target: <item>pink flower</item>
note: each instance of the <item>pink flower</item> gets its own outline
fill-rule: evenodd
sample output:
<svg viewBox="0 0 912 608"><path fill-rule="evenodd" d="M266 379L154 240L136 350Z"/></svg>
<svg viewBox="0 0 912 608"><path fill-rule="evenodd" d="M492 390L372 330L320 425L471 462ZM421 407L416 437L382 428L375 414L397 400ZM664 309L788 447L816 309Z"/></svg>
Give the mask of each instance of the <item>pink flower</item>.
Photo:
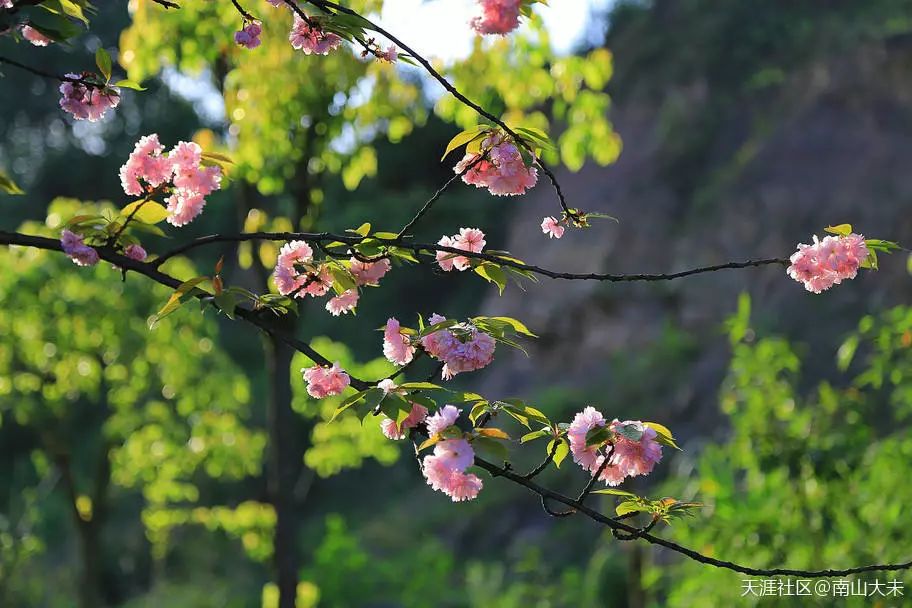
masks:
<svg viewBox="0 0 912 608"><path fill-rule="evenodd" d="M384 259L374 262L362 262L356 258L352 257L350 261L350 270L356 281L357 285L361 286L366 285L374 286L378 285L379 281L391 268L391 264L388 259Z"/></svg>
<svg viewBox="0 0 912 608"><path fill-rule="evenodd" d="M303 287L308 279L308 268L312 260L313 250L305 241L292 241L282 246L279 253L274 271L274 279L279 293L283 295L290 295Z"/></svg>
<svg viewBox="0 0 912 608"><path fill-rule="evenodd" d="M441 269L448 272L454 268L454 260L457 256L457 254L446 251L436 251L436 260ZM438 241L438 245L446 247L454 247L453 239L450 237L444 236Z"/></svg>
<svg viewBox="0 0 912 608"><path fill-rule="evenodd" d="M164 148L155 133L140 138L126 162L120 169L120 177L123 190L127 194L138 196L154 188L166 185L172 186L171 194L165 200L169 214L166 221L175 226L186 225L201 213L206 203L205 196L220 188L222 170L216 166L202 166L202 150L198 144L191 142L178 142L167 156L163 155Z"/></svg>
<svg viewBox="0 0 912 608"><path fill-rule="evenodd" d="M302 369L303 378L308 383L307 391L310 396L319 399L329 396L341 394L344 389L350 384L350 376L336 363L331 367L323 367L319 365Z"/></svg>
<svg viewBox="0 0 912 608"><path fill-rule="evenodd" d="M262 31L262 28L260 24L256 22L250 22L245 25L242 30L235 32L234 39L237 44L248 49L253 49L257 47L261 44L259 37Z"/></svg>
<svg viewBox="0 0 912 608"><path fill-rule="evenodd" d="M397 48L395 44L391 44L385 52L380 53L379 58L392 63L396 62L398 57L398 52Z"/></svg>
<svg viewBox="0 0 912 608"><path fill-rule="evenodd" d="M410 362L414 356L416 348L410 344L409 338L401 333L400 328L400 324L396 318L389 318L384 333L383 352L385 357L391 362L398 365L404 365Z"/></svg>
<svg viewBox="0 0 912 608"><path fill-rule="evenodd" d="M169 215L166 221L174 226L179 227L186 225L201 214L206 202L204 197L201 193L181 191L179 190L165 199Z"/></svg>
<svg viewBox="0 0 912 608"><path fill-rule="evenodd" d="M171 180L173 173L173 162L167 157L162 155L164 148L159 141L157 134L152 134L142 137L138 140L126 163L120 169L120 177L123 190L128 195L141 196L144 192L143 183L153 187L157 187Z"/></svg>
<svg viewBox="0 0 912 608"><path fill-rule="evenodd" d="M137 244L132 244L127 246L124 253L128 258L138 261L143 261L147 258L147 253L141 245Z"/></svg>
<svg viewBox="0 0 912 608"><path fill-rule="evenodd" d="M422 466L422 471L428 483L434 490L443 492L455 502L474 499L482 488L482 480L473 474L467 474L463 471L474 463L474 451L468 442L463 439L452 439L439 442L435 445L434 454L425 457Z"/></svg>
<svg viewBox="0 0 912 608"><path fill-rule="evenodd" d="M76 120L87 120L91 122L95 122L101 119L108 109L114 108L119 104L120 98L118 88L112 87L88 86L80 82L75 82L68 80L61 84L59 90L62 96L59 103L62 109L71 114ZM73 73L67 73L66 78L76 79L84 77Z"/></svg>
<svg viewBox="0 0 912 608"><path fill-rule="evenodd" d="M444 236L438 241L439 245L476 253L481 253L486 244L485 235L479 228L461 228L459 234L448 237ZM471 262L468 257L445 251L437 251L436 256L437 263L443 271L449 271L453 269L463 271L471 267Z"/></svg>
<svg viewBox="0 0 912 608"><path fill-rule="evenodd" d="M36 29L28 25L22 25L21 32L24 38L30 42L33 46L45 47L53 41Z"/></svg>
<svg viewBox="0 0 912 608"><path fill-rule="evenodd" d="M552 238L560 239L564 235L565 228L561 226L558 220L552 216L544 217L541 226L542 232Z"/></svg>
<svg viewBox="0 0 912 608"><path fill-rule="evenodd" d="M311 28L309 24L296 13L294 16L294 23L291 31L289 35L289 40L293 48L297 50L301 50L306 54L328 55L329 52L337 48L341 43L342 39L335 34L328 34L318 27Z"/></svg>
<svg viewBox="0 0 912 608"><path fill-rule="evenodd" d="M603 427L606 423L604 416L596 409L590 406L576 414L568 429L568 437L570 444L570 448L574 461L584 469L591 472L596 471L600 462L597 446L586 446L586 436L588 432L597 427Z"/></svg>
<svg viewBox="0 0 912 608"><path fill-rule="evenodd" d="M99 261L99 255L95 249L85 244L82 236L74 233L67 229L64 229L61 234L61 247L65 254L75 263L80 266L91 266L95 264Z"/></svg>
<svg viewBox="0 0 912 608"><path fill-rule="evenodd" d="M859 268L870 254L863 236L853 233L845 236L827 236L821 241L815 235L813 245L799 244L798 251L791 256L787 274L796 281L803 283L806 289L814 293L820 293L843 280L855 278Z"/></svg>
<svg viewBox="0 0 912 608"><path fill-rule="evenodd" d="M0 8L6 9L10 9L14 7L13 6L12 0L0 0Z"/></svg>
<svg viewBox="0 0 912 608"><path fill-rule="evenodd" d="M482 142L482 149L487 151L487 156L480 161L481 154L468 154L454 166L454 172L458 174L471 167L462 177L464 182L480 188L485 186L493 195L520 195L537 183L537 168L527 167L517 146L500 135L491 135Z"/></svg>
<svg viewBox="0 0 912 608"><path fill-rule="evenodd" d="M359 293L357 289L352 289L346 291L339 295L329 300L326 305L326 309L334 316L347 313L354 310L357 305L359 298Z"/></svg>
<svg viewBox="0 0 912 608"><path fill-rule="evenodd" d="M448 428L454 425L462 410L450 405L446 405L439 409L436 413L427 418L426 423L428 428L428 432L430 436L438 435Z"/></svg>
<svg viewBox="0 0 912 608"><path fill-rule="evenodd" d="M428 412L426 408L416 403L412 403L412 408L408 416L398 426L395 420L385 418L381 423L381 430L386 437L393 440L399 440L404 438L407 430L415 427L426 419ZM385 380L378 385L378 388L384 382L388 382Z"/></svg>
<svg viewBox="0 0 912 608"><path fill-rule="evenodd" d="M475 326L468 323L461 323L450 328L436 331L421 339L421 345L428 354L444 363L442 374L443 379L450 379L458 373L479 370L490 364L493 358L496 342L491 336L478 330ZM435 314L429 318L429 324L434 325L447 319Z"/></svg>
<svg viewBox="0 0 912 608"><path fill-rule="evenodd" d="M470 26L479 34L507 34L518 26L521 1L517 0L478 0L479 14L471 19Z"/></svg>
<svg viewBox="0 0 912 608"><path fill-rule="evenodd" d="M655 439L657 435L655 430L639 421L628 421L620 422L615 418L610 427L617 433L614 442L614 448L610 465L615 466L629 476L647 475L651 472L655 464L661 460L662 455L661 446ZM618 428L629 425L634 427L638 431L643 433L638 441L631 440L618 432Z"/></svg>

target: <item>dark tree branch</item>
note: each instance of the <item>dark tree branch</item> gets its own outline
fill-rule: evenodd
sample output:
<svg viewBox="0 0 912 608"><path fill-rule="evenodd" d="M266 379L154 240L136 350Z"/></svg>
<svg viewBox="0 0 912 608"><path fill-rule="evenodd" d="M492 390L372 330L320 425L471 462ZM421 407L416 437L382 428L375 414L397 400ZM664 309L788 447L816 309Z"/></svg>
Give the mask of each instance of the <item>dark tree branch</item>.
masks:
<svg viewBox="0 0 912 608"><path fill-rule="evenodd" d="M304 341L280 332L270 323L267 311L239 308L234 312L237 316L305 355L319 365L329 366L333 364ZM179 280L160 271L154 262L139 262L117 252L109 247L97 247L96 249L101 259L109 262L126 271L133 271L167 287L175 289L181 284ZM60 240L43 237L0 231L0 244L25 246L54 251L62 251ZM374 385L351 376L351 386L359 391ZM197 293L196 297L209 302L210 294Z"/></svg>
<svg viewBox="0 0 912 608"><path fill-rule="evenodd" d="M353 10L328 0L305 0L309 3L323 10L329 9L362 19L369 25L371 29L384 36L411 55L427 72L433 78L460 102L495 124L512 137L516 143L524 148L535 158L537 163L548 177L558 197L562 209L570 218L577 218L578 214L570 209L556 177L549 167L545 165L541 159L537 158L532 147L499 118L495 116L481 106L469 99L433 67L429 61L396 36L374 22ZM291 0L284 0L290 4Z"/></svg>
<svg viewBox="0 0 912 608"><path fill-rule="evenodd" d="M547 500L561 503L599 523L604 525L615 531L633 535L655 545L661 546L683 555L695 561L712 566L726 569L753 576L796 576L808 578L841 577L866 572L912 570L912 561L901 563L871 565L844 569L804 570L781 568L763 569L750 567L704 555L694 550L654 535L639 528L623 523L620 519L611 518L573 499L546 488L509 470L505 467L500 467L476 456L475 464L495 477L503 477L528 489L539 496L543 502ZM552 510L546 508L550 515Z"/></svg>
<svg viewBox="0 0 912 608"><path fill-rule="evenodd" d="M589 280L613 282L648 282L672 280L689 276L729 269L738 269L771 265L787 265L790 261L785 258L769 258L754 260L728 262L721 264L698 267L673 273L636 274L584 273L571 273L554 271L537 266L504 258L495 254L485 253L475 253L452 247L435 244L415 243L403 238L377 240L386 245L403 248L420 254L428 252L447 252L470 258L488 261L555 279L574 280ZM366 237L336 234L324 232L316 233L280 233L258 232L232 235L216 234L198 238L163 255L151 263L159 266L172 257L186 253L194 248L218 242L235 242L257 240L270 240L279 241L302 240L315 243L337 241L355 245L363 241ZM375 262L380 257L369 259Z"/></svg>
<svg viewBox="0 0 912 608"><path fill-rule="evenodd" d="M91 82L81 78L75 77L63 76L35 68L6 57L0 56L0 64L7 64L35 75L45 78L62 82L70 82L92 88L102 88L99 84Z"/></svg>

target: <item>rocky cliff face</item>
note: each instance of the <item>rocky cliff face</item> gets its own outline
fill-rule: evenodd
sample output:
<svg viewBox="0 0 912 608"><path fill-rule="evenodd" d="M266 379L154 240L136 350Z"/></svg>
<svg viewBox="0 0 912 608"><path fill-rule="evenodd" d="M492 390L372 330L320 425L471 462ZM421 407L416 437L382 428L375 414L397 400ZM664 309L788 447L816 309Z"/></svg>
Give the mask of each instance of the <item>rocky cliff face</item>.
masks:
<svg viewBox="0 0 912 608"><path fill-rule="evenodd" d="M662 121L671 103L696 117L711 93L702 81L661 98L645 95L624 100L611 113L625 146L619 161L609 168L588 166L576 174L558 173L572 206L616 215L621 223L601 221L588 230L569 230L561 241L550 241L540 232L541 217L559 212L557 200L545 181L523 199L507 202L514 217L506 248L528 262L556 270L629 273L673 271L734 260L790 256L798 242L807 242L827 225L848 222L867 236L912 243L912 51L903 44L884 43L808 65L791 75L775 94L734 106L711 142L709 161L698 167L695 189L682 193L665 171L667 152L676 143ZM778 266L720 272L655 284L542 280L523 291L509 287L501 298L495 292L484 301L484 313L520 317L541 336L525 358L521 353L502 353L485 389L499 395L533 395L550 386L587 387L605 409L621 417L662 416L694 436L711 431L719 409L715 396L730 354L721 324L735 309L740 291L752 295L755 327L807 343L803 365L809 372L832 373L834 349L863 314L910 301L912 282L906 269L906 253L883 258L879 273L864 271L858 278L821 295L808 294ZM689 345L671 362L655 354L670 332ZM638 376L630 376L628 361L645 358ZM618 402L618 396L648 398L651 403Z"/></svg>

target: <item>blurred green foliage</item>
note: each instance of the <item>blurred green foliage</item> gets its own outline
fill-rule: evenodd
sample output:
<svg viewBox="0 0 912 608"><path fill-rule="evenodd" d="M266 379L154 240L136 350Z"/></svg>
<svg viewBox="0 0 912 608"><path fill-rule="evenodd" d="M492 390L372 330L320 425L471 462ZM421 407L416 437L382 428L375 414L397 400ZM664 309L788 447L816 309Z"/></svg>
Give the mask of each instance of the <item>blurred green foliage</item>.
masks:
<svg viewBox="0 0 912 608"><path fill-rule="evenodd" d="M846 373L835 382L802 382L800 352L781 336L757 337L749 321L750 308L743 299L739 314L729 323L734 343L733 357L720 394L721 408L733 427L730 438L718 445L708 445L699 456L690 475L668 480L667 492L707 503L702 516L674 527L674 540L713 556L759 567L785 567L801 569L840 568L869 563L900 562L907 559L910 536L905 508L912 496L898 469L912 454L912 440L904 424L912 410L912 308L903 306L861 319L858 330L847 338L837 360ZM733 604L794 605L795 598L741 597L744 575L685 561L672 567L654 565L644 579L669 606L715 606ZM863 576L863 580L898 580L912 582L909 574L881 572ZM841 606L870 606L871 597L838 598ZM833 597L807 597L800 605L832 606Z"/></svg>

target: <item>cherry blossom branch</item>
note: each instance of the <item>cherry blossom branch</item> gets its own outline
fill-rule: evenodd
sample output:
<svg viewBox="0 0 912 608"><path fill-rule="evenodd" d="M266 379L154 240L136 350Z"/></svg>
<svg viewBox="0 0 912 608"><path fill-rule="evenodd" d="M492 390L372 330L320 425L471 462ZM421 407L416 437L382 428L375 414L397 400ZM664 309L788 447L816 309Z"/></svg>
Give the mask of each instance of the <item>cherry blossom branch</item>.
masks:
<svg viewBox="0 0 912 608"><path fill-rule="evenodd" d="M179 4L176 3L169 0L151 0L154 2L162 6L166 9L174 8L177 9L181 8Z"/></svg>
<svg viewBox="0 0 912 608"><path fill-rule="evenodd" d="M466 175L469 171L486 158L488 149L470 163L461 171L452 177L431 196L417 213L398 233L398 238L403 238L420 220L431 208L434 204L451 185Z"/></svg>
<svg viewBox="0 0 912 608"><path fill-rule="evenodd" d="M100 88L100 85L77 77L63 76L35 68L6 57L0 56L0 64L7 64L41 77L62 82L70 82L92 88Z"/></svg>
<svg viewBox="0 0 912 608"><path fill-rule="evenodd" d="M555 439L544 461L537 466L525 475L523 477L526 479L531 480L542 472L553 460L560 444L561 443Z"/></svg>
<svg viewBox="0 0 912 608"><path fill-rule="evenodd" d="M662 546L701 563L754 576L800 576L809 578L838 577L873 571L892 571L912 569L912 561L898 564L879 564L838 570L832 569L813 571L780 568L772 569L758 569L704 555L694 550L648 533L653 524L640 528L623 523L624 517L612 518L586 506L582 502L592 485L591 481L576 500L539 485L530 478L512 472L508 466L498 466L477 456L474 463L496 477L503 477L528 489L539 496L546 511L557 516L564 516L579 512L593 520L609 527L615 534L620 533L623 540L642 539L652 544ZM127 270L136 272L162 285L175 289L182 284L179 280L160 271L154 262L140 262L120 254L109 247L97 247L100 258ZM266 322L261 311L238 308L234 314L289 345L321 365L330 365L329 361L309 345L295 338L284 335ZM0 231L0 244L24 246L47 250L62 251L60 240L37 236ZM547 507L546 500L566 505L570 510L563 513L554 512ZM361 391L374 385L351 377L351 386ZM209 295L202 293L195 296L206 302Z"/></svg>
<svg viewBox="0 0 912 608"><path fill-rule="evenodd" d="M733 261L720 264L698 267L672 273L650 273L627 274L595 273L573 273L553 271L542 267L517 261L494 254L482 252L472 252L453 247L436 244L416 243L404 238L376 239L385 245L407 249L419 254L430 252L446 252L469 258L493 262L501 265L555 279L572 280L588 280L614 282L651 282L672 280L689 276L729 269L739 269L772 265L787 265L790 261L786 258L770 258L742 261ZM255 232L230 235L216 234L198 238L161 256L151 263L158 266L174 256L184 254L197 247L220 242L238 242L256 240L288 241L301 240L315 243L336 241L354 245L360 244L367 238L376 238L323 232L317 233L273 232ZM374 261L380 258L369 258Z"/></svg>
<svg viewBox="0 0 912 608"><path fill-rule="evenodd" d="M235 311L235 315L295 349L305 355L317 364L324 366L333 365L331 362L305 342L279 331L269 323L262 310L254 310L238 307ZM96 247L100 259L107 261L126 271L133 271L169 288L176 289L182 284L180 280L159 270L155 262L141 262L121 254L109 247ZM0 231L0 245L17 245L55 251L63 251L60 240L37 236ZM358 390L363 390L375 385L351 376L351 386ZM197 293L196 298L209 302L210 294Z"/></svg>
<svg viewBox="0 0 912 608"><path fill-rule="evenodd" d="M794 576L810 578L842 577L859 573L879 571L896 571L912 569L912 561L900 563L878 564L843 569L805 570L782 568L763 569L751 567L711 557L684 546L649 533L650 526L639 528L623 523L620 518L612 518L583 504L579 501L546 488L523 476L510 471L508 467L501 467L476 456L475 464L495 477L502 477L528 489L540 497L544 506L546 500L561 503L616 532L642 539L651 544L664 547L700 563L753 576ZM551 511L545 506L546 511Z"/></svg>
<svg viewBox="0 0 912 608"><path fill-rule="evenodd" d="M434 68L429 61L397 37L379 25L353 10L329 0L304 0L322 10L329 8L364 20L373 30L387 38L412 56L425 70L434 79L459 101L499 127L512 137L516 143L520 145L529 152L547 176L558 197L562 209L568 217L575 219L580 216L567 205L566 198L556 177L549 167L536 155L532 147L503 121L467 97ZM285 0L286 3L292 4L291 0Z"/></svg>
<svg viewBox="0 0 912 608"><path fill-rule="evenodd" d="M246 21L250 21L251 22L256 21L255 17L244 9L241 5L238 0L231 0L233 5L236 9Z"/></svg>

